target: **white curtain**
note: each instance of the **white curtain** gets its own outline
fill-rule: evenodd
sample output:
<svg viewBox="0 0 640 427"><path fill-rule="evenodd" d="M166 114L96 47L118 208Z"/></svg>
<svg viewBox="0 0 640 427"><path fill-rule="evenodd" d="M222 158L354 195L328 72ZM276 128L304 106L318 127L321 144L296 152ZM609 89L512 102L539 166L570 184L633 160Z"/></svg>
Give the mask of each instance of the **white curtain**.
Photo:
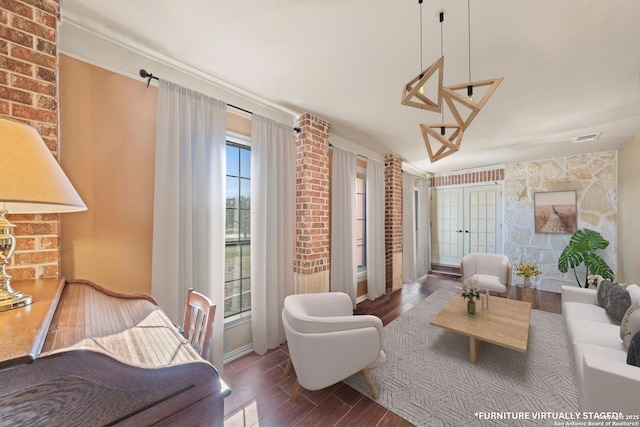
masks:
<svg viewBox="0 0 640 427"><path fill-rule="evenodd" d="M221 373L223 368L224 262L224 235L226 148L226 103L160 79L157 113L152 266L152 293L168 316L177 324L182 324L188 287L208 295L217 306L215 315L212 348L210 360Z"/></svg>
<svg viewBox="0 0 640 427"><path fill-rule="evenodd" d="M368 297L372 300L385 294L386 286L385 249L384 200L385 196L384 177L384 167L382 163L374 160L367 159L366 184L366 244L367 278Z"/></svg>
<svg viewBox="0 0 640 427"><path fill-rule="evenodd" d="M422 277L430 271L430 214L429 191L428 179L420 179L418 189L419 193L418 200L418 212L416 241L417 241L416 256L417 261L416 263L417 277Z"/></svg>
<svg viewBox="0 0 640 427"><path fill-rule="evenodd" d="M403 200L402 205L403 211L402 215L403 219L402 231L403 237L403 255L402 259L403 267L403 282L406 283L415 280L417 276L416 269L416 253L415 213L415 192L414 176L403 171Z"/></svg>
<svg viewBox="0 0 640 427"><path fill-rule="evenodd" d="M331 267L330 271L331 291L347 293L351 298L355 308L356 305L356 290L357 286L355 254L356 238L355 234L356 224L355 214L356 210L356 173L357 155L334 146L332 164L332 185L331 192L332 196L331 219Z"/></svg>
<svg viewBox="0 0 640 427"><path fill-rule="evenodd" d="M293 258L295 199L295 148L291 127L254 114L252 128L251 175L251 287L252 309L252 331L254 351L261 355L285 342L285 335L281 318L284 298L293 292Z"/></svg>

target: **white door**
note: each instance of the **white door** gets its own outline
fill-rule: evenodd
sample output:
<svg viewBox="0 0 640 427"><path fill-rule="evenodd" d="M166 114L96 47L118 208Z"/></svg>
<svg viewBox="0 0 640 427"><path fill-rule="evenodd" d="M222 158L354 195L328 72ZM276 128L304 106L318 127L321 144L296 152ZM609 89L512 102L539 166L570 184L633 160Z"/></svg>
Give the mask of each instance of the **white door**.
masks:
<svg viewBox="0 0 640 427"><path fill-rule="evenodd" d="M471 252L498 253L502 252L502 242L501 227L502 207L501 186L495 185L464 187L464 194L465 206L464 211L465 215L464 222L465 226L464 235L464 253L465 255Z"/></svg>
<svg viewBox="0 0 640 427"><path fill-rule="evenodd" d="M436 264L458 266L463 256L471 252L502 253L502 185L484 185L437 189L432 190L431 209L432 262Z"/></svg>
<svg viewBox="0 0 640 427"><path fill-rule="evenodd" d="M463 232L464 208L463 192L461 188L450 188L446 189L436 189L432 191L431 204L431 226L432 248L432 263L447 265L458 265L463 255Z"/></svg>

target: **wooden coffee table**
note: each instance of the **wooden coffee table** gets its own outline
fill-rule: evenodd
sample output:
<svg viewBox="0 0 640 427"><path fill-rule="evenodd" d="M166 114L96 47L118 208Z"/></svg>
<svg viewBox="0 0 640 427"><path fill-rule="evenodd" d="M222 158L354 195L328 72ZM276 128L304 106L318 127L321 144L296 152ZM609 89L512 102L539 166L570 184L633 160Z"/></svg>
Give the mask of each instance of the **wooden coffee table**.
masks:
<svg viewBox="0 0 640 427"><path fill-rule="evenodd" d="M518 351L527 352L531 310L531 303L491 296L489 296L489 310L481 310L480 300L476 302L476 315L467 314L466 304L467 300L462 298L459 294L431 320L430 324L439 327L470 337L470 362L475 364L480 350L484 342L490 343Z"/></svg>

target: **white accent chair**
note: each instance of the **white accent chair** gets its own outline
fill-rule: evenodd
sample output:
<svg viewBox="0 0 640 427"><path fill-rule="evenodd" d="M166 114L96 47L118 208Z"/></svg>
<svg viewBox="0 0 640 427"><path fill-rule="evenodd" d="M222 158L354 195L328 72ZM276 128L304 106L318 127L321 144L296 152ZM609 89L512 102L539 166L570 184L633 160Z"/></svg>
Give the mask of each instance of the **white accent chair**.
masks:
<svg viewBox="0 0 640 427"><path fill-rule="evenodd" d="M505 255L488 253L471 253L463 257L460 265L462 282L469 278L476 279L478 287L500 294L505 293L507 298L510 298L511 276L511 267L509 258Z"/></svg>
<svg viewBox="0 0 640 427"><path fill-rule="evenodd" d="M364 376L375 400L379 397L376 387L368 369L375 367L387 359L382 349L383 345L383 323L378 317L371 315L353 315L352 300L347 294L338 292L328 293L302 294L289 295L285 298L282 316L290 357L285 373L287 375L292 363L296 373L297 379L291 394L291 401L295 400L301 387L310 390L318 390L332 385L358 372Z"/></svg>

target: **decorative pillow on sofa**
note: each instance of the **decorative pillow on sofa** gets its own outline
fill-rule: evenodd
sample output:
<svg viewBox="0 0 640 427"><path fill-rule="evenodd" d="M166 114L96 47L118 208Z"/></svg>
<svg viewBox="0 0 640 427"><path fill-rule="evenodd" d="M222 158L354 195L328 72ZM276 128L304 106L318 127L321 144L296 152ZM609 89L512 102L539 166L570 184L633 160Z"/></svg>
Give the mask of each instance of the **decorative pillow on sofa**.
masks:
<svg viewBox="0 0 640 427"><path fill-rule="evenodd" d="M614 285L606 296L604 307L608 315L619 325L626 312L631 305L631 299L629 293L621 288L618 284L614 284Z"/></svg>
<svg viewBox="0 0 640 427"><path fill-rule="evenodd" d="M639 302L640 302L640 287L636 284L629 284L625 289L630 295L632 303Z"/></svg>
<svg viewBox="0 0 640 427"><path fill-rule="evenodd" d="M627 364L636 366L640 367L640 332L637 332L633 337L630 342L627 355Z"/></svg>
<svg viewBox="0 0 640 427"><path fill-rule="evenodd" d="M597 302L599 306L603 307L605 306L606 298L608 294L614 285L618 285L610 281L605 279L599 285L597 289Z"/></svg>
<svg viewBox="0 0 640 427"><path fill-rule="evenodd" d="M620 325L620 337L623 341L626 347L629 348L630 341L637 332L640 331L640 303L635 302L628 308L624 315Z"/></svg>

